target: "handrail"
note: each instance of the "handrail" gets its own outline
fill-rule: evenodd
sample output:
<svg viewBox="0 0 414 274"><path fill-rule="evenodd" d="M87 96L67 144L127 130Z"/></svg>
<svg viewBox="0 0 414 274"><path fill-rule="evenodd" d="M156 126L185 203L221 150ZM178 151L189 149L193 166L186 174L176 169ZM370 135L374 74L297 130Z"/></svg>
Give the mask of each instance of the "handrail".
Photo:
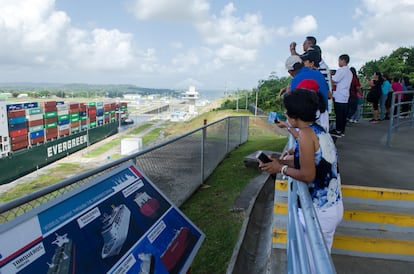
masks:
<svg viewBox="0 0 414 274"><path fill-rule="evenodd" d="M390 119L388 127L387 138L386 145L390 147L391 145L393 132L398 132L400 126L407 124L412 128L414 124L414 99L401 101L402 96L400 95L406 96L409 94L414 94L414 90L410 90L412 91L393 92L391 98ZM402 106L407 106L408 111L402 111ZM402 115L406 116L409 119L400 120ZM396 99L397 95L399 97Z"/></svg>
<svg viewBox="0 0 414 274"><path fill-rule="evenodd" d="M289 182L288 205L288 247L288 273L310 273L310 263L314 266L316 273L325 274L334 274L336 271L329 252L323 237L321 229L309 192L307 185L305 183L291 179ZM298 197L300 201L301 209L304 219L307 232L307 238L310 248L312 261L309 260L309 251L306 247L302 225L298 216L299 212L298 207Z"/></svg>

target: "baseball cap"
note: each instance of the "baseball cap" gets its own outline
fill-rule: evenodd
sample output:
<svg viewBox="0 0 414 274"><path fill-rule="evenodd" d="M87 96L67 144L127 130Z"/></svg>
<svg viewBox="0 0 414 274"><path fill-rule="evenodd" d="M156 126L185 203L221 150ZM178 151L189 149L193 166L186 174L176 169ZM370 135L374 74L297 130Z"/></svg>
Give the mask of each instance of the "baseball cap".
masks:
<svg viewBox="0 0 414 274"><path fill-rule="evenodd" d="M319 88L319 87L318 83L314 80L310 79L304 79L295 87L297 88L306 89L311 91L318 92Z"/></svg>
<svg viewBox="0 0 414 274"><path fill-rule="evenodd" d="M313 61L316 66L318 66L321 60L321 56L320 52L315 49L310 49L305 52L305 53L300 56L300 58L304 61L308 60L309 61Z"/></svg>
<svg viewBox="0 0 414 274"><path fill-rule="evenodd" d="M292 71L295 69L294 65L298 63L302 63L302 59L297 55L292 55L288 57L285 63L285 66L287 70Z"/></svg>

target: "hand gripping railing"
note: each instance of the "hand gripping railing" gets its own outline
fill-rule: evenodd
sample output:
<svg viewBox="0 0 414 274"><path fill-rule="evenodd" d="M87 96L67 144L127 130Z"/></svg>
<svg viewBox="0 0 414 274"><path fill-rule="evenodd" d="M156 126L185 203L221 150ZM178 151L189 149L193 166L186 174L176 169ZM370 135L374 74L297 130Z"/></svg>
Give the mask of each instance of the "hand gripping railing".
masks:
<svg viewBox="0 0 414 274"><path fill-rule="evenodd" d="M294 180L289 180L288 207L288 240L287 244L288 264L288 273L312 273L311 268L315 273L322 274L329 274L336 273L330 254L326 246L318 219L306 184L302 182ZM304 218L307 234L305 237L302 225L299 219L299 209L298 200L300 200L301 210ZM306 239L309 244L309 248L306 247ZM307 253L311 251L311 256Z"/></svg>

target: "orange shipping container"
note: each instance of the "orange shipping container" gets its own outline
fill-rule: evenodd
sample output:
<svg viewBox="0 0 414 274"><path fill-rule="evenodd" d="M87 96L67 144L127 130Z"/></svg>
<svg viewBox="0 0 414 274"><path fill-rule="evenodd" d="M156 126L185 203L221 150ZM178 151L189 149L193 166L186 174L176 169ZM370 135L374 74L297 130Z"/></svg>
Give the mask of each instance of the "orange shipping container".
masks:
<svg viewBox="0 0 414 274"><path fill-rule="evenodd" d="M18 117L25 116L25 110L23 109L21 110L12 110L8 112L8 116L9 118L13 118Z"/></svg>
<svg viewBox="0 0 414 274"><path fill-rule="evenodd" d="M11 139L10 139L12 144L18 143L21 142L26 141L28 140L28 136L26 135L19 135L21 136L11 137Z"/></svg>
<svg viewBox="0 0 414 274"><path fill-rule="evenodd" d="M42 136L38 137L37 137L30 140L31 145L40 144L38 143L43 143L44 141L44 137Z"/></svg>
<svg viewBox="0 0 414 274"><path fill-rule="evenodd" d="M27 148L28 144L28 141L27 140L25 141L13 144L12 145L12 151L16 151L17 150Z"/></svg>
<svg viewBox="0 0 414 274"><path fill-rule="evenodd" d="M32 127L41 125L45 124L43 123L43 119L38 120L28 121L27 120L28 127Z"/></svg>
<svg viewBox="0 0 414 274"><path fill-rule="evenodd" d="M23 135L26 135L26 137L28 132L27 129L20 129L18 130L10 131L9 134L10 137L15 137Z"/></svg>

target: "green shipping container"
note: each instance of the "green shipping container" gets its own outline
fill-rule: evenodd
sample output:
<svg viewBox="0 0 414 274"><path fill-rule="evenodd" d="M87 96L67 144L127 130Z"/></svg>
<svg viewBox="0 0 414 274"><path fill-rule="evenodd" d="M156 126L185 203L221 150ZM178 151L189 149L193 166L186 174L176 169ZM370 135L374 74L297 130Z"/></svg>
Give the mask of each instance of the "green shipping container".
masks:
<svg viewBox="0 0 414 274"><path fill-rule="evenodd" d="M53 122L51 123L46 123L45 126L46 129L58 127L56 126L58 125L57 122Z"/></svg>
<svg viewBox="0 0 414 274"><path fill-rule="evenodd" d="M90 102L89 101L88 106L96 106L96 102Z"/></svg>
<svg viewBox="0 0 414 274"><path fill-rule="evenodd" d="M82 116L81 115L80 120L87 120L87 116Z"/></svg>
<svg viewBox="0 0 414 274"><path fill-rule="evenodd" d="M41 107L36 107L38 108L32 108L26 109L26 114L31 115L39 114L43 114L43 111Z"/></svg>
<svg viewBox="0 0 414 274"><path fill-rule="evenodd" d="M34 132L38 131L43 130L44 126L43 128L43 125L41 125L37 126L29 127L29 132Z"/></svg>
<svg viewBox="0 0 414 274"><path fill-rule="evenodd" d="M67 120L69 119L69 115L67 114L63 115L58 116L58 121Z"/></svg>
<svg viewBox="0 0 414 274"><path fill-rule="evenodd" d="M70 114L70 119L77 118L79 118L79 113L74 113Z"/></svg>
<svg viewBox="0 0 414 274"><path fill-rule="evenodd" d="M57 111L52 111L54 112L45 112L44 114L44 118L50 118L57 117Z"/></svg>
<svg viewBox="0 0 414 274"><path fill-rule="evenodd" d="M90 127L96 127L96 121L90 123Z"/></svg>
<svg viewBox="0 0 414 274"><path fill-rule="evenodd" d="M78 122L79 121L79 117L74 117L76 118L71 118L70 120L71 124L73 122Z"/></svg>

